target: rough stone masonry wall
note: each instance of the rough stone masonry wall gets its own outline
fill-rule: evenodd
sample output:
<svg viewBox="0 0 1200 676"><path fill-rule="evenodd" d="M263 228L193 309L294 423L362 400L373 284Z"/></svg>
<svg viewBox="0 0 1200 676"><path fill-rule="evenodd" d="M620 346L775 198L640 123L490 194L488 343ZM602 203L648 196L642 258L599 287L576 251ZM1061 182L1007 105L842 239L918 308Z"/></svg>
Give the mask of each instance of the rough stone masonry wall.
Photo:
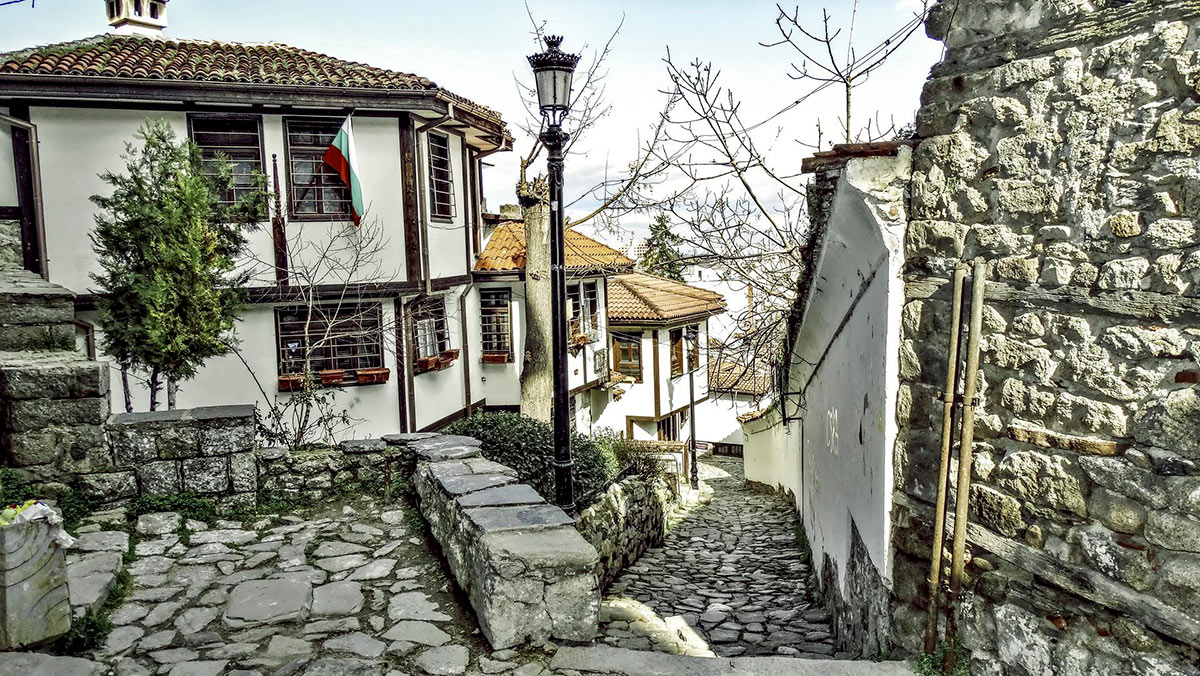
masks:
<svg viewBox="0 0 1200 676"><path fill-rule="evenodd" d="M900 601L892 619L898 637L910 650L919 650L940 427L939 393L946 355L949 277L956 262L984 257L989 271L971 519L971 598L962 611L961 637L974 653L973 674L1196 674L1200 620L1200 292L1200 1L943 0L930 16L929 33L947 42L948 52L925 87L918 122L907 259L897 455L894 589Z"/></svg>
<svg viewBox="0 0 1200 676"><path fill-rule="evenodd" d="M600 588L605 589L624 568L636 561L646 550L662 542L666 534L668 514L672 511L677 499L665 479L634 476L616 482L575 518L576 526L582 535L599 553L598 573Z"/></svg>

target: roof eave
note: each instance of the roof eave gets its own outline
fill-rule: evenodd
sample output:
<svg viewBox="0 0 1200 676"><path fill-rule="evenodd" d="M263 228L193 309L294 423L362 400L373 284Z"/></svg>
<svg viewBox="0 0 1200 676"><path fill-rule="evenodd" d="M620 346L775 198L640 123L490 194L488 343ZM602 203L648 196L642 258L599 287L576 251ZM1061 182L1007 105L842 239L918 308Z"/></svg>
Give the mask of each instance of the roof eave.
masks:
<svg viewBox="0 0 1200 676"><path fill-rule="evenodd" d="M726 312L726 308L716 310L697 313L675 318L647 319L615 318L610 315L608 319L608 326L669 328L680 325L691 324Z"/></svg>
<svg viewBox="0 0 1200 676"><path fill-rule="evenodd" d="M451 99L440 90L353 88L312 85L278 85L212 81L151 79L14 73L2 73L0 77L0 97L16 99L65 99L166 101L236 105L256 104L305 108L385 109L446 115L451 113ZM453 110L458 119L500 138L499 146L510 149L512 137L502 121L489 119L454 101Z"/></svg>

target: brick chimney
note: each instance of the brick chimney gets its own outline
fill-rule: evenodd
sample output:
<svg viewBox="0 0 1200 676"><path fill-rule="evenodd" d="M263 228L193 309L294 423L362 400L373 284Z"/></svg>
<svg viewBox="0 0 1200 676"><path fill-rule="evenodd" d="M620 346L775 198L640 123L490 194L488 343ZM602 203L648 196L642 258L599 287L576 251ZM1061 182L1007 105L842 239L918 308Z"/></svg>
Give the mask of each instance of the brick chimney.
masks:
<svg viewBox="0 0 1200 676"><path fill-rule="evenodd" d="M169 0L105 0L107 19L115 34L131 34L155 36L160 35L167 25L166 6Z"/></svg>

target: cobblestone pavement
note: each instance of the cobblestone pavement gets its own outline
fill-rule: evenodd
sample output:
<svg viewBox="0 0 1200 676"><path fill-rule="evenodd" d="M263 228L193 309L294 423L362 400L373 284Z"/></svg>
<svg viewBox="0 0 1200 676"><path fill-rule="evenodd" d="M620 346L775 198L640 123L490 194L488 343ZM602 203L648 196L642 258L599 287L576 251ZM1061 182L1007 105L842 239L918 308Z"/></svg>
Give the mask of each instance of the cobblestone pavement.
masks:
<svg viewBox="0 0 1200 676"><path fill-rule="evenodd" d="M796 540L797 518L791 504L781 496L745 489L741 459L712 456L700 462L701 478L711 491L708 501L693 509L668 534L662 545L647 552L611 585L601 610L602 642L618 647L693 655L739 656L774 655L823 658L834 654L828 614L812 604L808 593L810 572Z"/></svg>
<svg viewBox="0 0 1200 676"><path fill-rule="evenodd" d="M360 504L330 507L323 513L285 516L248 523L231 521L183 522L172 513L145 515L139 519L135 559L128 565L133 591L109 616L115 626L104 646L89 656L107 667L93 672L94 665L78 660L80 671L70 671L66 658L16 653L0 654L0 673L75 673L99 676L109 669L116 676L221 676L382 676L482 674L546 675L553 647L492 651L481 636L471 610L453 586L439 559L432 552L415 507ZM91 526L81 539L92 551L71 554L75 558L114 553L129 544L128 533Z"/></svg>

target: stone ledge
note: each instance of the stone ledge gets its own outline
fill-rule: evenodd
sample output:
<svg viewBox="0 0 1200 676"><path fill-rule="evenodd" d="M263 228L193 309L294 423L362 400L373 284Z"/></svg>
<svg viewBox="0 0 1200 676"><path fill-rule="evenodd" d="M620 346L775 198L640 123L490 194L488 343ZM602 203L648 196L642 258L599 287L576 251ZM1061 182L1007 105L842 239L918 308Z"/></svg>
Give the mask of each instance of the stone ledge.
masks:
<svg viewBox="0 0 1200 676"><path fill-rule="evenodd" d="M558 507L548 504L530 486L518 483L515 470L481 457L478 440L449 436L402 440L391 437L386 442L407 447L416 462L414 484L422 512L441 547L456 581L466 592L486 638L496 650L547 639L586 641L593 639L597 629L600 595L596 571L600 560L595 548L577 532L570 517Z"/></svg>

